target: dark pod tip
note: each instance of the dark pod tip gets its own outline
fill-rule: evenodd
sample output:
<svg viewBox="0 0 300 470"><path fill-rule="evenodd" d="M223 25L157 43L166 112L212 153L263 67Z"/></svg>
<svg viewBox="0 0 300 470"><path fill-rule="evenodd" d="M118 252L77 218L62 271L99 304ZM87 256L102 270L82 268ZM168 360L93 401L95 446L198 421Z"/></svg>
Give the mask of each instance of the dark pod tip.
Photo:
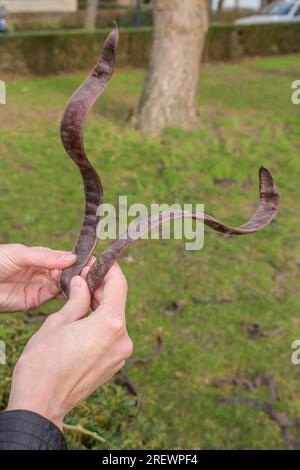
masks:
<svg viewBox="0 0 300 470"><path fill-rule="evenodd" d="M266 177L271 179L272 180L273 180L272 176L269 170L263 166L261 166L259 170L259 172L260 176L264 176L265 175Z"/></svg>
<svg viewBox="0 0 300 470"><path fill-rule="evenodd" d="M276 198L279 198L279 193L275 183L273 179L272 175L269 170L262 166L261 166L259 170L260 186L260 193L264 193L266 195L270 195Z"/></svg>
<svg viewBox="0 0 300 470"><path fill-rule="evenodd" d="M119 39L119 32L117 24L115 22L115 27L109 34L106 39L104 43L102 56L103 60L111 65L113 65L115 62L116 55L116 51Z"/></svg>

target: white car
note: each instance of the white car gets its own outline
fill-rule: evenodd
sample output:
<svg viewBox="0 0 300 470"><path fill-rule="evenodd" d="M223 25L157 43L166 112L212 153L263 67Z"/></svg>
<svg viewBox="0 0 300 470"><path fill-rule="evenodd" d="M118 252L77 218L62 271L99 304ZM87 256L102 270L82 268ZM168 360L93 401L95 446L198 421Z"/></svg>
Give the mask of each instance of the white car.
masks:
<svg viewBox="0 0 300 470"><path fill-rule="evenodd" d="M271 3L266 6L259 14L246 17L240 18L233 23L240 25L245 25L273 23L294 22L300 22L300 0L286 0L280 0Z"/></svg>

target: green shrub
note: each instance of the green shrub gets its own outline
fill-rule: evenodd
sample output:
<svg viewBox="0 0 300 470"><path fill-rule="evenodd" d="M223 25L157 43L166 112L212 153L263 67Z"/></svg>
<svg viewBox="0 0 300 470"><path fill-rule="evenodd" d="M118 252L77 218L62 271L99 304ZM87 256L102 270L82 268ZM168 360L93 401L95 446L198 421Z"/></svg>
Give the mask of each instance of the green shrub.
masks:
<svg viewBox="0 0 300 470"><path fill-rule="evenodd" d="M299 41L300 33L300 23L289 23L285 24L273 24L251 25L211 25L207 38L204 56L204 60L209 61L217 61L241 57L254 56L264 56L268 55L300 52L300 45Z"/></svg>
<svg viewBox="0 0 300 470"><path fill-rule="evenodd" d="M59 72L86 69L92 67L98 56L104 39L108 32L107 28L92 32L88 32L81 30L67 30L48 32L15 33L0 36L0 72L17 72L22 75L27 73L40 75ZM207 38L204 54L204 61L219 61L250 56L261 56L300 52L300 23L291 24L242 26L228 25L211 25ZM152 37L152 28L144 27L139 29L131 28L121 28L121 36L118 53L118 64L131 66L144 67L148 62Z"/></svg>

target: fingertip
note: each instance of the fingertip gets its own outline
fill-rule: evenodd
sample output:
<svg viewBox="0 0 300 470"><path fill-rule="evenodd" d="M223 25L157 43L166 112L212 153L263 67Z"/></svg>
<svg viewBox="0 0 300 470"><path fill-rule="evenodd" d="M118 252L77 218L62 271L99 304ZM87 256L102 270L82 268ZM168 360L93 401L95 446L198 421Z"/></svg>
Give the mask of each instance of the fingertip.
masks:
<svg viewBox="0 0 300 470"><path fill-rule="evenodd" d="M90 266L87 266L83 268L81 272L81 275L85 280L88 273L90 268L88 267Z"/></svg>
<svg viewBox="0 0 300 470"><path fill-rule="evenodd" d="M89 260L87 264L87 266L91 267L94 263L96 261L96 257L92 255Z"/></svg>
<svg viewBox="0 0 300 470"><path fill-rule="evenodd" d="M69 299L63 308L62 311L66 319L74 321L84 317L88 312L90 305L91 301L90 294L87 284L84 279L80 276L76 276L72 278L70 286L70 295Z"/></svg>
<svg viewBox="0 0 300 470"><path fill-rule="evenodd" d="M70 293L69 300L79 303L86 304L90 305L91 300L90 293L88 286L84 278L80 276L76 276L72 278L70 285Z"/></svg>
<svg viewBox="0 0 300 470"><path fill-rule="evenodd" d="M70 296L72 296L83 289L84 289L85 285L87 288L87 285L84 279L80 276L74 276L71 281L70 286Z"/></svg>
<svg viewBox="0 0 300 470"><path fill-rule="evenodd" d="M57 254L58 256L58 262L62 263L64 265L71 265L75 263L77 257L76 254L69 252L62 254L58 252Z"/></svg>
<svg viewBox="0 0 300 470"><path fill-rule="evenodd" d="M80 274L84 279L85 279L87 275L89 270L96 260L96 258L95 256L91 256L85 266L82 270Z"/></svg>

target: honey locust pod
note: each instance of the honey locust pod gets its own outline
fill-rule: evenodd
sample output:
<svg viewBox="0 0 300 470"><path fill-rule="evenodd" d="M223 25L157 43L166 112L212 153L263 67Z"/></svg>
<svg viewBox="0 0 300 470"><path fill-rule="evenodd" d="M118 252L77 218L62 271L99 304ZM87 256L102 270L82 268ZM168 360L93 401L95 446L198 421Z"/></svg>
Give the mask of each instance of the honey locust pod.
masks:
<svg viewBox="0 0 300 470"><path fill-rule="evenodd" d="M72 278L80 273L93 253L97 242L97 235L96 231L99 220L97 209L103 202L103 190L100 178L88 159L84 149L83 136L84 124L91 107L100 96L111 79L114 70L119 33L117 27L108 36L105 41L102 53L91 74L72 96L65 110L61 125L61 139L67 153L78 167L82 177L85 197L85 210L81 229L74 250L77 257L76 263L62 272L60 281L62 292L68 297ZM235 235L244 235L253 233L262 229L274 219L279 209L279 194L271 174L266 168L261 167L259 171L259 200L256 210L251 218L244 224L238 227L231 227L206 213L175 211L168 213L162 213L136 222L135 230L130 230L111 243L106 250L102 252L90 269L86 278L91 294L100 285L111 266L122 254L128 246L134 243L146 232L168 220L183 217L188 217L199 220L215 231Z"/></svg>

